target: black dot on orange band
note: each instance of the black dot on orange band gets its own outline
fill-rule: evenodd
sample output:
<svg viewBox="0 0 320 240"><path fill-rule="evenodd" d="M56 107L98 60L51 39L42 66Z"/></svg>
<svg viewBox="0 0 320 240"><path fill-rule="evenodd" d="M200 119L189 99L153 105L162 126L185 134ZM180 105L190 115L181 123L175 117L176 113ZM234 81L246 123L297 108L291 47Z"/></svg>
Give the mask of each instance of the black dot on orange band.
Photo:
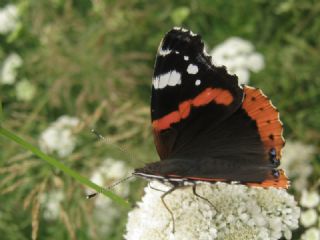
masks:
<svg viewBox="0 0 320 240"><path fill-rule="evenodd" d="M254 101L257 99L254 97L252 97L251 100Z"/></svg>
<svg viewBox="0 0 320 240"><path fill-rule="evenodd" d="M269 139L274 140L274 136L275 135L271 134L269 135Z"/></svg>
<svg viewBox="0 0 320 240"><path fill-rule="evenodd" d="M265 109L263 108L259 108L260 111L263 111Z"/></svg>
<svg viewBox="0 0 320 240"><path fill-rule="evenodd" d="M272 172L273 177L276 179L278 179L280 177L280 173L278 169L273 169Z"/></svg>

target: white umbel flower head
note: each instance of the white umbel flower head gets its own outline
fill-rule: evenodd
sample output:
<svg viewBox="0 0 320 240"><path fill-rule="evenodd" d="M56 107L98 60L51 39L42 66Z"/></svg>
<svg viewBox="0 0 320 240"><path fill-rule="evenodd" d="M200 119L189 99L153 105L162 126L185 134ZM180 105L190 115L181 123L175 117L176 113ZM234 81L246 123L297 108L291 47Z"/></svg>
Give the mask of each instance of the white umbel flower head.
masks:
<svg viewBox="0 0 320 240"><path fill-rule="evenodd" d="M307 180L312 172L311 160L315 152L315 148L311 145L307 145L300 142L287 141L282 154L281 164L283 168L286 172L290 179L293 179L292 186L298 191L300 192L307 188L308 183Z"/></svg>
<svg viewBox="0 0 320 240"><path fill-rule="evenodd" d="M28 101L32 100L34 96L36 91L36 87L31 82L26 79L22 79L24 80L18 82L16 85L16 95L18 100L27 101Z"/></svg>
<svg viewBox="0 0 320 240"><path fill-rule="evenodd" d="M213 57L213 63L217 65L222 65L226 67L229 73L234 74L238 77L239 84L248 84L250 76L250 71L258 72L264 68L264 59L263 55L254 51L254 47L252 43L246 40L242 39L238 37L232 37L217 46L210 52Z"/></svg>
<svg viewBox="0 0 320 240"><path fill-rule="evenodd" d="M235 185L223 183L209 184L203 183L197 185L197 193L210 201L214 205L212 206L206 201L194 195L191 186L178 189L166 196L165 201L174 214L176 232L172 234L172 222L170 214L161 202L161 198L162 192L154 190L148 187L145 188L145 194L134 210L129 213L129 217L127 225L127 232L124 239L130 240L141 239L139 240L151 239L155 240L162 239L169 239L169 236L176 240L189 239L200 239L204 240L221 239L278 239L283 236L290 240L292 230L297 228L300 211L292 196L288 194L285 190L270 188L266 189L260 188L252 188L241 185ZM161 189L167 191L170 187L154 181L149 184L154 188Z"/></svg>
<svg viewBox="0 0 320 240"><path fill-rule="evenodd" d="M16 6L12 4L9 4L4 7L5 8L0 9L0 34L5 34L9 33L15 29L17 25L18 21L18 10Z"/></svg>
<svg viewBox="0 0 320 240"><path fill-rule="evenodd" d="M302 193L301 199L300 201L300 205L304 207L311 208L318 206L318 205L320 202L320 197L318 192L314 191L309 192L304 190Z"/></svg>
<svg viewBox="0 0 320 240"><path fill-rule="evenodd" d="M258 72L263 69L265 65L264 60L264 58L262 54L260 53L252 53L254 54L250 54L247 60L247 65L248 69L249 69L254 72Z"/></svg>
<svg viewBox="0 0 320 240"><path fill-rule="evenodd" d="M54 220L58 218L60 211L60 203L63 201L64 197L64 193L60 190L54 190L56 191L51 191L47 193L43 193L39 196L40 198L40 203L42 204L43 208L43 215L45 219L50 220Z"/></svg>
<svg viewBox="0 0 320 240"><path fill-rule="evenodd" d="M311 228L307 230L306 231L306 232L302 234L301 239L302 240L320 240L320 229L314 227L312 228Z"/></svg>
<svg viewBox="0 0 320 240"><path fill-rule="evenodd" d="M317 213L315 209L309 209L307 210L302 212L301 215L300 219L301 223L304 227L309 227L315 224L317 220Z"/></svg>
<svg viewBox="0 0 320 240"><path fill-rule="evenodd" d="M58 121L53 122L41 135L39 141L39 145L41 150L45 152L50 154L56 152L59 157L65 157L71 154L74 149L76 145L76 139L73 133L73 129L79 124L79 120L76 117L62 116L56 120Z"/></svg>
<svg viewBox="0 0 320 240"><path fill-rule="evenodd" d="M4 61L4 62L2 65L0 72L0 83L4 84L11 85L16 81L17 75L18 73L17 72L18 68L22 65L23 61L21 57L17 54L15 53L11 53Z"/></svg>

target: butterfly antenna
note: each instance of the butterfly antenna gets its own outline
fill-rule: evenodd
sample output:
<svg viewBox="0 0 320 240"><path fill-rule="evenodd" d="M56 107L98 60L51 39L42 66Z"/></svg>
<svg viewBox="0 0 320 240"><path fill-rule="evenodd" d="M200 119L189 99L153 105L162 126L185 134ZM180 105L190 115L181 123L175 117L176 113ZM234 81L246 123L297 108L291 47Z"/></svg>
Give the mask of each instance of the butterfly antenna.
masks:
<svg viewBox="0 0 320 240"><path fill-rule="evenodd" d="M130 174L132 175L123 178L118 181L107 187L108 190L111 190L116 186L126 181L135 176L136 175Z"/></svg>
<svg viewBox="0 0 320 240"><path fill-rule="evenodd" d="M106 188L101 189L99 192L96 192L89 194L86 195L86 198L89 199L96 197L99 193L101 193L106 190L111 190L116 186L126 181L135 176L136 175L131 174L130 176L125 177L114 183L110 185Z"/></svg>
<svg viewBox="0 0 320 240"><path fill-rule="evenodd" d="M112 146L116 149L125 154L129 157L130 161L133 162L133 156L126 147L115 143L109 138L104 136L94 129L91 129L91 132L100 140L111 146Z"/></svg>
<svg viewBox="0 0 320 240"><path fill-rule="evenodd" d="M114 183L106 188L101 189L101 191L92 193L87 195L86 198L89 199L93 198L103 191L107 189L107 190L111 190L112 189L119 184L126 181L134 176L136 176L132 174L129 176L125 177ZM94 129L91 129L91 132L99 139L107 143L112 145L122 152L126 154L128 154L128 151L124 148L121 146L114 144L110 141L110 139L104 137L104 136ZM129 153L129 157L131 160L133 159L131 155Z"/></svg>
<svg viewBox="0 0 320 240"><path fill-rule="evenodd" d="M111 139L105 137L98 132L94 129L91 129L91 131L97 138L101 140L107 144L108 144L114 147L125 154L129 157L132 162L133 160L133 158L129 151L123 146L113 143Z"/></svg>
<svg viewBox="0 0 320 240"><path fill-rule="evenodd" d="M106 140L104 136L103 136L94 129L91 129L91 132L95 135L96 135L97 138L101 140Z"/></svg>
<svg viewBox="0 0 320 240"><path fill-rule="evenodd" d="M93 198L98 195L98 192L94 192L96 193L88 194L87 193L86 198L89 199Z"/></svg>

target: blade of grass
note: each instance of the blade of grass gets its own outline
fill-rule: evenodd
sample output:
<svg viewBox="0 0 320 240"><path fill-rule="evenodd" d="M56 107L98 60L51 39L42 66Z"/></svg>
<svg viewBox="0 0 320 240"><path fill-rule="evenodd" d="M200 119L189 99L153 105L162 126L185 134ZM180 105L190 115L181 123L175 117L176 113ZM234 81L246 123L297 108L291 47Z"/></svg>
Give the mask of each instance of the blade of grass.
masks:
<svg viewBox="0 0 320 240"><path fill-rule="evenodd" d="M0 126L0 135L2 135L8 138L17 143L22 147L30 151L39 157L55 167L62 171L66 174L72 177L81 183L93 189L98 193L102 193L104 195L108 197L118 204L127 208L129 208L129 203L125 200L112 192L107 190L92 182L88 179L82 176L75 171L69 168L54 158L47 155L31 144L27 142L13 133L7 130Z"/></svg>
<svg viewBox="0 0 320 240"><path fill-rule="evenodd" d="M2 123L3 119L3 113L2 102L0 98L0 125Z"/></svg>

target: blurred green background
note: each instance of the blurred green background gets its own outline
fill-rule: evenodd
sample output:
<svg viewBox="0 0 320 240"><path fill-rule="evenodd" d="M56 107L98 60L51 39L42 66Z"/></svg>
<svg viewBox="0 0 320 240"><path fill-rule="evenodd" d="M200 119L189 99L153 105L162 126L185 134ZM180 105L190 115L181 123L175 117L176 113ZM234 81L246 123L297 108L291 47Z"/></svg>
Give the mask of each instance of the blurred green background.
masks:
<svg viewBox="0 0 320 240"><path fill-rule="evenodd" d="M201 34L209 50L233 35L249 40L265 58L265 69L250 76L250 85L262 88L280 111L285 128L285 138L314 146L316 150L309 160L313 170L308 179L308 187L319 191L320 159L318 148L320 140L320 2L315 0L299 1L293 0L277 1L259 0L227 1L223 0L185 1L152 1L62 0L50 0L46 1L26 0L9 1L1 0L0 8L4 8L9 4L14 4L19 12L15 27L11 31L0 34L0 65L12 53L19 54L22 64L17 70L15 82L10 84L0 83L0 97L3 109L1 126L13 131L34 145L40 146L42 133L62 115L76 117L80 122L72 132L76 143L71 153L63 157L55 152L50 154L89 179L105 158L120 159L130 170L158 158L154 148L150 127L149 107L151 78L156 50L163 35L174 26L179 25ZM125 229L127 211L112 204L99 213L109 220L107 224L95 215L97 200L88 201L85 197L85 187L7 139L0 137L0 237L4 239L121 239ZM124 196L132 202L138 201L143 193L144 180L136 180L128 183L131 191ZM61 191L63 196L53 207L60 209L55 218L45 217L50 198L55 199L55 191ZM100 141L89 131L93 128L106 137L106 141ZM297 240L307 227L303 226L293 234ZM291 188L298 201L301 193ZM117 210L114 218L109 213L111 208ZM111 182L119 179L111 176Z"/></svg>

